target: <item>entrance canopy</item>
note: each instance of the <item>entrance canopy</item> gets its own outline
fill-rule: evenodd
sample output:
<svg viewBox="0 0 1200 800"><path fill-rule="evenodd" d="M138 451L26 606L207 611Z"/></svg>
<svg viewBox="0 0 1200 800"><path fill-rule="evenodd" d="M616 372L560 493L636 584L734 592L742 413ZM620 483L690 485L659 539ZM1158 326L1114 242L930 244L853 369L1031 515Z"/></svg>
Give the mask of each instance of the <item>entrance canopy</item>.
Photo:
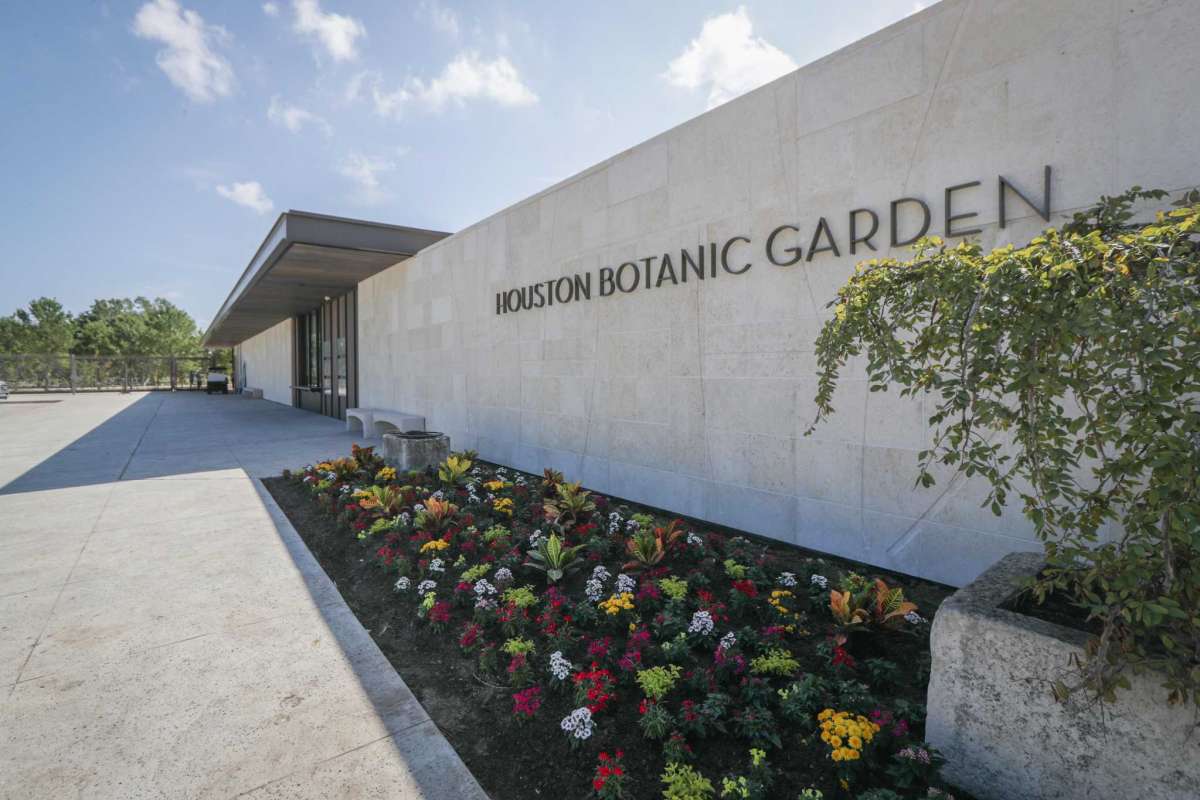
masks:
<svg viewBox="0 0 1200 800"><path fill-rule="evenodd" d="M295 315L317 307L326 299L344 294L363 280L407 258L450 234L442 232L334 217L290 210L281 214L215 317L204 338L203 346L218 347L233 346Z"/></svg>

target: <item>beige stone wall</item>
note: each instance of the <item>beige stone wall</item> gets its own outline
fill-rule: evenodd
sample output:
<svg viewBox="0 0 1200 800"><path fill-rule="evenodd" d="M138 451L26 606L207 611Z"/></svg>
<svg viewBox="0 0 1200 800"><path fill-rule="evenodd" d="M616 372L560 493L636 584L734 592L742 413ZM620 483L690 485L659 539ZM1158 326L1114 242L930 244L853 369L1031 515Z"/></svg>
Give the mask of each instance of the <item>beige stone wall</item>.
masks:
<svg viewBox="0 0 1200 800"><path fill-rule="evenodd" d="M946 479L930 490L914 490L916 453L925 443L928 406L866 391L861 365L851 365L837 402L839 415L808 438L801 436L814 414L814 339L826 314L825 305L862 256L848 255L848 211L865 206L879 213L886 234L889 201L911 195L930 204L934 234L943 232L944 188L979 179L983 185L955 195L955 210L980 212L961 226L980 226L985 245L1026 240L1046 223L1012 194L1008 228L997 228L997 176L1003 175L1039 201L1044 164L1052 165L1054 222L1098 197L1137 184L1175 190L1200 183L1200 153L1191 135L1200 125L1199 16L1187 0L948 0L686 123L489 218L361 284L359 295L361 404L413 412L487 458L533 471L552 466L592 488L826 551L961 585L1006 552L1037 547L1019 512L997 518L980 508L980 485ZM497 316L494 293L540 281L727 239L738 234L751 237L749 272ZM826 216L841 249L786 268L772 266L761 252L769 231L785 222L801 228L804 248L820 216Z"/></svg>
<svg viewBox="0 0 1200 800"><path fill-rule="evenodd" d="M288 405L292 404L291 376L292 350L294 345L293 320L287 319L239 345L240 368L243 384L248 387L262 389L264 399Z"/></svg>

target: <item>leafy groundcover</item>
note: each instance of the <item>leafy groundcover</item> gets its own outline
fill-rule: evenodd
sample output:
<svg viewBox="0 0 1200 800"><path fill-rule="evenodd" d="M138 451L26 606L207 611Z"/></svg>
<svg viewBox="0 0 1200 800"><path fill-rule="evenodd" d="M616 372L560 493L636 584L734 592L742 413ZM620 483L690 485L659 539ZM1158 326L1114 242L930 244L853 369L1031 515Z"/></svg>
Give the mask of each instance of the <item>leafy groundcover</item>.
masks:
<svg viewBox="0 0 1200 800"><path fill-rule="evenodd" d="M368 448L355 448L352 455L268 480L266 484L351 607L494 800L546 798L917 798L949 796L937 779L938 755L922 742L929 666L929 619L950 588L877 570L588 492L550 469L539 478L459 454L425 473L397 474Z"/></svg>

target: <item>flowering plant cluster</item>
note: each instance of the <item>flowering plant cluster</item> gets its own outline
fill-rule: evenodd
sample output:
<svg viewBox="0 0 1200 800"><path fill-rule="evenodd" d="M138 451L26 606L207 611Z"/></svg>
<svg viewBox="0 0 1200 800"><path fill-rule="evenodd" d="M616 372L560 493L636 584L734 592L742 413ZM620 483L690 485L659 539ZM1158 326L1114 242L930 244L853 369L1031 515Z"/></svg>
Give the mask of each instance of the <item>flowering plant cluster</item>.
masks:
<svg viewBox="0 0 1200 800"><path fill-rule="evenodd" d="M794 784L830 798L885 788L916 799L937 785L937 755L921 740L929 626L892 577L869 579L834 562L740 536L713 532L615 503L547 470L541 479L480 462L474 453L459 453L426 472L396 473L368 448L355 448L350 458L319 463L294 475L387 575L388 596L419 628L446 639L486 686L509 685L507 715L543 748L559 748L588 775L598 754L591 789L600 798L643 796L654 785L667 797L773 797Z"/></svg>

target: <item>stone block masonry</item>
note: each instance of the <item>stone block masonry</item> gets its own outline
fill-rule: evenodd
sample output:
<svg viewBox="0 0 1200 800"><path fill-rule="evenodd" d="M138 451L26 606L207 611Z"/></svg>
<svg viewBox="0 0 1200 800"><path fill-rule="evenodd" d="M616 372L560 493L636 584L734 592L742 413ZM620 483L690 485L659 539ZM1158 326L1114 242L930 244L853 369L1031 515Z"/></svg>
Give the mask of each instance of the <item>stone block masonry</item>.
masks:
<svg viewBox="0 0 1200 800"><path fill-rule="evenodd" d="M1064 705L1054 699L1050 683L1070 668L1070 656L1082 654L1087 634L999 608L1014 593L1019 580L1036 574L1043 564L1038 554L1012 554L944 602L934 620L931 642L933 665L928 693L926 736L947 758L944 777L982 800L1025 798L1044 800L1122 800L1139 797L1161 800L1195 800L1200 790L1200 735L1191 706L1167 706L1162 675L1130 675L1131 689L1119 690L1115 704L1100 706L1081 696Z"/></svg>
<svg viewBox="0 0 1200 800"><path fill-rule="evenodd" d="M1023 242L1099 199L1137 185L1177 191L1200 185L1200 148L1189 146L1200 119L1194 88L1200 84L1200 20L1194 0L946 0L584 171L427 248L358 285L359 405L408 410L487 459L538 473L551 466L599 491L912 574L962 586L1006 553L1041 549L1018 507L995 517L982 505L983 481L941 473L931 489L915 486L917 453L927 446L929 408L923 399L869 391L863 363L849 364L835 398L837 414L808 437L817 386L813 345L834 296L861 258L905 257L905 243L922 232L977 239L985 248Z"/></svg>

